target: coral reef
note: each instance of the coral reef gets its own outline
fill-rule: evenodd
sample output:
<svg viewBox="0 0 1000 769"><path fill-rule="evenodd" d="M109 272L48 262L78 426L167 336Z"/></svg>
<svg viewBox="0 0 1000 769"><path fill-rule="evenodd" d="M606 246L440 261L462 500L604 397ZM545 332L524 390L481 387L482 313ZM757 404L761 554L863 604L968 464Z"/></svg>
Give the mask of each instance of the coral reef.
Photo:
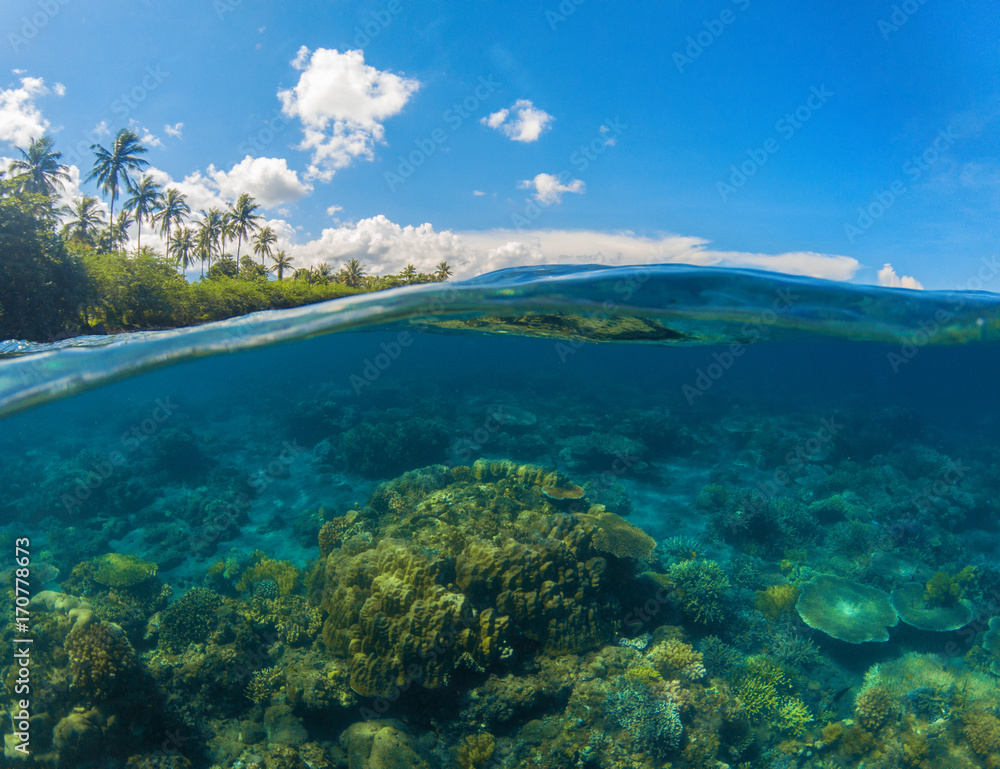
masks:
<svg viewBox="0 0 1000 769"><path fill-rule="evenodd" d="M876 588L830 575L819 575L801 586L801 594L796 605L797 612L806 624L839 640L854 644L869 642L883 642L889 639L888 628L897 625L899 617L891 602L889 595Z"/></svg>

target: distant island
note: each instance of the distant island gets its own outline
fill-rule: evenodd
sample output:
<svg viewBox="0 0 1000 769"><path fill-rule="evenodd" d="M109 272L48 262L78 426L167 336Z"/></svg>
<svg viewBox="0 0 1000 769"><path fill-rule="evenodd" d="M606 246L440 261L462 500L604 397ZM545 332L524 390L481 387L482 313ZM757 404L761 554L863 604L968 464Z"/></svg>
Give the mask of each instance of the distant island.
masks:
<svg viewBox="0 0 1000 769"><path fill-rule="evenodd" d="M0 338L44 342L77 335L190 326L263 310L291 308L344 296L407 285L447 280L453 272L447 262L441 262L432 274L422 273L409 264L398 274L370 275L358 259L350 259L337 271L326 265L294 268L293 259L277 248L273 228L262 224L257 201L245 192L225 210L192 211L181 192L172 188L163 189L150 175L139 175L148 162L141 157L147 150L133 131L122 128L108 148L94 144L95 163L86 180L94 180L110 200L108 221L104 221L97 198L84 195L67 207L60 206L57 192L70 175L50 137L34 138L0 178ZM141 223L157 228L166 243L165 254L141 244ZM199 264L200 280L189 283L184 272ZM133 224L137 226L134 247L128 232ZM115 216L115 202L124 195L120 212Z"/></svg>

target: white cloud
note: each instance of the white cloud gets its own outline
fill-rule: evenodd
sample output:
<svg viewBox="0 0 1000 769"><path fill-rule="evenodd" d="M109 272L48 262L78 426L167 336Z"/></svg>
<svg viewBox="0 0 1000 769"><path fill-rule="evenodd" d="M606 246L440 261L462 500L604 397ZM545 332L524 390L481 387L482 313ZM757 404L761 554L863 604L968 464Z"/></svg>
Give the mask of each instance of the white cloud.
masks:
<svg viewBox="0 0 1000 769"><path fill-rule="evenodd" d="M563 184L557 176L540 172L533 180L522 180L518 186L525 189L534 187L536 191L534 197L539 201L546 204L560 203L563 193L584 194L586 190L585 183L580 179L573 180L568 184Z"/></svg>
<svg viewBox="0 0 1000 769"><path fill-rule="evenodd" d="M482 124L499 131L512 140L523 142L532 142L537 140L554 119L553 116L534 106L530 100L521 99L515 102L510 109L502 109L480 120ZM508 123L508 118L513 115L512 119Z"/></svg>
<svg viewBox="0 0 1000 769"><path fill-rule="evenodd" d="M435 231L432 225L401 226L380 215L371 218L326 229L318 239L291 247L297 266L304 267L325 263L337 268L350 259L357 258L373 273L397 272L410 263L423 272L432 272L439 261L446 260L453 266L456 277L462 278L509 267L543 264L595 264L622 265L666 263L753 268L834 280L849 280L861 266L852 257L805 252L768 254L717 251L707 248L708 241L694 237L667 235L651 238L628 232L609 233L590 230L543 230L519 232L508 230L454 232L449 230Z"/></svg>
<svg viewBox="0 0 1000 769"><path fill-rule="evenodd" d="M51 124L43 116L35 101L38 97L47 95L51 92L44 82L43 78L20 77L20 86L0 91L0 141L19 147L26 148L32 138L41 138L48 130ZM55 94L62 95L58 83Z"/></svg>
<svg viewBox="0 0 1000 769"><path fill-rule="evenodd" d="M53 91L56 95L61 97L65 95L66 91L65 85L57 82L53 87Z"/></svg>
<svg viewBox="0 0 1000 769"><path fill-rule="evenodd" d="M328 216L332 216L337 213L343 210L343 207L338 205L331 205L326 209L326 213Z"/></svg>
<svg viewBox="0 0 1000 769"><path fill-rule="evenodd" d="M252 158L248 155L228 172L218 171L211 165L207 171L223 198L234 199L245 192L253 196L266 208L271 208L300 199L312 190L312 186L300 180L296 171L288 168L287 160L283 158Z"/></svg>
<svg viewBox="0 0 1000 769"><path fill-rule="evenodd" d="M241 162L236 164L228 171L221 171L211 164L204 174L200 170L189 174L177 182L166 172L151 166L146 172L165 188L174 187L186 196L188 205L194 210L199 211L214 208L226 209L239 195L245 192L251 195L265 208L273 209L299 199L312 190L310 185L301 181L296 171L288 168L286 159L280 158L251 158L248 154Z"/></svg>
<svg viewBox="0 0 1000 769"><path fill-rule="evenodd" d="M880 286L921 290L923 289L923 285L912 276L899 276L895 271L891 264L887 263L878 271L878 283Z"/></svg>
<svg viewBox="0 0 1000 769"><path fill-rule="evenodd" d="M348 166L357 158L371 160L374 155L374 144L384 140L384 120L399 113L420 86L419 82L365 64L363 51L354 50L341 53L337 50L320 48L313 52L303 46L291 65L302 72L296 87L278 92L284 115L299 118L303 125L304 137L298 149L311 151L311 164L305 178L329 181L338 169Z"/></svg>
<svg viewBox="0 0 1000 769"><path fill-rule="evenodd" d="M105 136L110 135L111 131L109 126L106 120L102 120L101 122L97 124L92 132L98 136Z"/></svg>
<svg viewBox="0 0 1000 769"><path fill-rule="evenodd" d="M184 124L183 122L178 122L173 125L164 125L164 132L169 136L180 139L182 136Z"/></svg>
<svg viewBox="0 0 1000 769"><path fill-rule="evenodd" d="M472 195L476 197L484 196L487 194L483 191L479 190L473 190Z"/></svg>
<svg viewBox="0 0 1000 769"><path fill-rule="evenodd" d="M144 128L141 136L140 137L140 142L147 147L157 148L162 146L162 140L147 129Z"/></svg>

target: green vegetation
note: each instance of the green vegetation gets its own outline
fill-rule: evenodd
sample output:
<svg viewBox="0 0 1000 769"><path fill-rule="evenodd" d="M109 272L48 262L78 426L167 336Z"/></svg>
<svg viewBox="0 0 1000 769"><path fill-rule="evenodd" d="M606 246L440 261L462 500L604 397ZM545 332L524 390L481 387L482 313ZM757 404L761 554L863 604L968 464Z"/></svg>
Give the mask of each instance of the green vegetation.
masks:
<svg viewBox="0 0 1000 769"><path fill-rule="evenodd" d="M433 274L420 273L410 264L398 275L369 275L359 259L351 259L337 272L327 264L296 269L293 258L277 247L277 234L262 222L255 199L244 192L226 212L218 209L194 213L178 189L164 189L148 175L136 176L148 164L141 156L147 151L133 132L123 128L108 149L94 144L95 164L87 178L95 180L110 202L106 221L97 198L86 195L61 208L56 195L69 174L50 138L33 139L0 177L0 315L0 338L47 341L72 335L187 326L264 310L289 308L349 295L404 285L447 280L452 271L446 261L439 264ZM139 230L144 222L158 229L166 241L165 255L141 244ZM183 273L200 263L201 281L190 283ZM135 251L130 250L129 227L136 224ZM115 215L114 206L123 197L122 210ZM226 250L235 242L235 258Z"/></svg>

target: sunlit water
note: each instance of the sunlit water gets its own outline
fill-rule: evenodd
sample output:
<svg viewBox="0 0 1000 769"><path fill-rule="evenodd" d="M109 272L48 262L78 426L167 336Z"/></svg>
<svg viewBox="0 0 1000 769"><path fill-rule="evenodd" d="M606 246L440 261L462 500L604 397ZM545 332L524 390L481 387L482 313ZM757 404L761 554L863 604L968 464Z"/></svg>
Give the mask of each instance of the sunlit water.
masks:
<svg viewBox="0 0 1000 769"><path fill-rule="evenodd" d="M8 592L2 663L10 715L2 725L10 765L26 752L50 766L249 766L636 767L742 765L754 767L904 766L907 749L940 766L987 766L1000 747L994 684L1000 671L1000 621L989 631L1000 593L997 515L1000 504L1000 299L995 294L914 292L851 286L756 273L675 268L508 271L472 281L363 296L189 330L72 342L54 350L8 343L0 369L0 527L4 569L15 566L17 539L30 560L25 589L65 593L31 602L26 630L11 625L17 595ZM862 642L847 641L808 588L825 575L878 590L893 617ZM903 605L905 584L913 585L931 626L946 609L960 614L957 627L926 629ZM30 682L19 695L14 639L33 638ZM833 596L825 610L869 623L868 607ZM18 716L21 698L31 701L29 730ZM651 552L634 525L657 541Z"/></svg>

